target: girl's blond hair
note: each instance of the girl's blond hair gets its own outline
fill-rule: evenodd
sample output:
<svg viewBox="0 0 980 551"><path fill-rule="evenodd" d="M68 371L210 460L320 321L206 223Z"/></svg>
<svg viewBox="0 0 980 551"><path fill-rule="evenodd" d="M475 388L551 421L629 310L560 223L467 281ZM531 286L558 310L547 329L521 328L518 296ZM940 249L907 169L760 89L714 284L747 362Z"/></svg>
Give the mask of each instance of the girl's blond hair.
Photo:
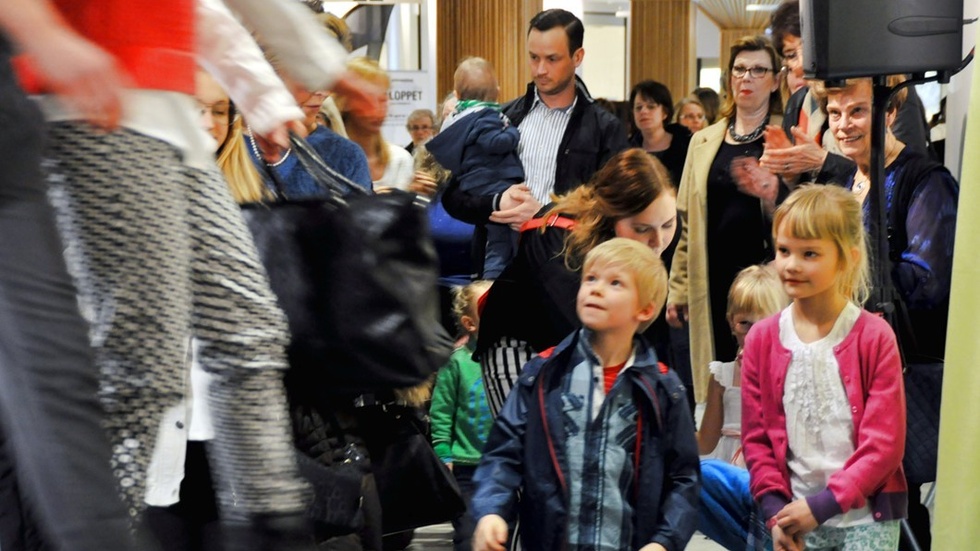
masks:
<svg viewBox="0 0 980 551"><path fill-rule="evenodd" d="M272 198L248 151L241 117L237 115L230 126L228 134L217 159L217 164L224 174L234 199L240 204L265 201Z"/></svg>
<svg viewBox="0 0 980 551"><path fill-rule="evenodd" d="M492 282L487 280L476 280L464 286L454 287L453 292L452 310L455 320L460 331L464 332L462 321L462 316L470 316L474 318L478 318L477 303L481 296L490 289Z"/></svg>
<svg viewBox="0 0 980 551"><path fill-rule="evenodd" d="M810 185L799 186L775 212L773 220L773 235L775 240L781 227L785 225L784 232L797 239L826 239L834 243L838 253L839 271L837 280L839 292L861 307L868 299L870 292L870 281L865 232L861 205L850 191L834 185ZM851 254L853 248L859 252L855 261Z"/></svg>
<svg viewBox="0 0 980 551"><path fill-rule="evenodd" d="M749 314L765 317L775 314L785 308L789 303L789 299L775 270L765 265L757 265L747 267L738 273L729 290L726 314L730 321L736 314Z"/></svg>

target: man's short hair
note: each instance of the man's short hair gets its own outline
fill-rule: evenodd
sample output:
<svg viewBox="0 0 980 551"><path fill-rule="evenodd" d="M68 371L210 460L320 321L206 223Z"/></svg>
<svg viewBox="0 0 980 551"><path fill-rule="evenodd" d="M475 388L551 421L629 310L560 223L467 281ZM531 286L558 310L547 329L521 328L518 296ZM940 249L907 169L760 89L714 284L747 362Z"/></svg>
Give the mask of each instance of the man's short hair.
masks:
<svg viewBox="0 0 980 551"><path fill-rule="evenodd" d="M528 34L533 29L541 32L545 32L557 27L561 26L564 30L568 39L569 47L569 55L573 54L583 46L584 34L584 27L582 21L572 13L562 9L550 9L537 13L529 24Z"/></svg>

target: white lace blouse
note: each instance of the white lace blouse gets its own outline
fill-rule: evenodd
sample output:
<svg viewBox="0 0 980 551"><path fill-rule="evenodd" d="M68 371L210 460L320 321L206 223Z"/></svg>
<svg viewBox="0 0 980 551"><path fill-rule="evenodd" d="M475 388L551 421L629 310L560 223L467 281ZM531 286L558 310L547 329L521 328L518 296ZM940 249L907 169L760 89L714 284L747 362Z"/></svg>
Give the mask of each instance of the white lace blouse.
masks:
<svg viewBox="0 0 980 551"><path fill-rule="evenodd" d="M788 438L788 465L794 499L815 495L827 487L830 476L841 469L855 450L855 432L849 403L833 348L841 343L852 329L860 314L860 308L850 302L841 313L827 336L812 343L803 343L795 330L791 305L782 311L779 322L780 343L792 353L792 360L787 371L783 396ZM835 527L845 527L874 522L870 509L866 506L831 518L824 525Z"/></svg>

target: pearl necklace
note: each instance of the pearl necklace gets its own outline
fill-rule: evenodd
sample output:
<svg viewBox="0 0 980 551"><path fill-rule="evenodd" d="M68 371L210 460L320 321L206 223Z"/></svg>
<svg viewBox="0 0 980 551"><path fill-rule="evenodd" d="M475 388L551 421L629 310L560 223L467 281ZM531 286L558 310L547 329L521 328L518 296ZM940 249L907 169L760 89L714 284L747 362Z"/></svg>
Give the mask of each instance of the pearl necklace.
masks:
<svg viewBox="0 0 980 551"><path fill-rule="evenodd" d="M261 154L258 147L251 128L250 126L246 125L248 132L248 141L251 147L251 148L257 159L265 161L264 158ZM284 163L291 153L291 148L287 148L285 152L278 161L272 163L266 162L267 165L273 167L277 167Z"/></svg>
<svg viewBox="0 0 980 551"><path fill-rule="evenodd" d="M747 143L756 140L762 133L769 120L769 116L767 116L760 126L759 126L749 134L744 135L736 134L735 125L736 122L734 117L728 127L729 134L734 141L738 143Z"/></svg>

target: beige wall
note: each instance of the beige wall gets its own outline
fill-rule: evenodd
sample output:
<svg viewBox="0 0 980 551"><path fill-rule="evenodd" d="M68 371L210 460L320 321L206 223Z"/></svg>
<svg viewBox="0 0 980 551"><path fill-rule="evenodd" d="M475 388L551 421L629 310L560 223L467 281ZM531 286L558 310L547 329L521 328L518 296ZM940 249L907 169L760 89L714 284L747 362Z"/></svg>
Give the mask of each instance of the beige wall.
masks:
<svg viewBox="0 0 980 551"><path fill-rule="evenodd" d="M500 98L506 101L524 93L528 77L526 59L526 32L531 18L541 10L541 0L441 0L437 0L436 68L437 74L437 97L443 97L453 89L452 76L459 61L468 56L480 56L486 58L495 66L501 91Z"/></svg>

